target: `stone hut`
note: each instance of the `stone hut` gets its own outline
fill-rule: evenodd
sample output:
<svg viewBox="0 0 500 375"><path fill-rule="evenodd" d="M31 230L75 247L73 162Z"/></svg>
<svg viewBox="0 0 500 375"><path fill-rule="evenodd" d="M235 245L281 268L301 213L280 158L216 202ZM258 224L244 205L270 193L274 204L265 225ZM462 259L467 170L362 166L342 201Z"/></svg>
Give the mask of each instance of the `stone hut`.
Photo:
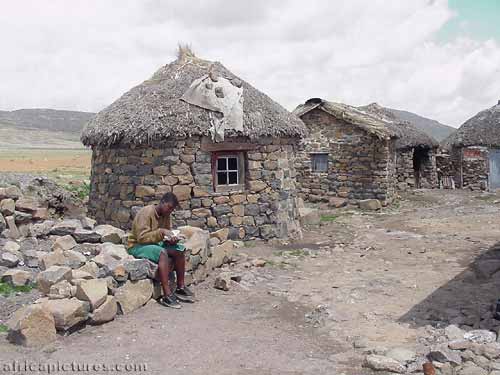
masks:
<svg viewBox="0 0 500 375"><path fill-rule="evenodd" d="M407 121L398 120L392 112L376 103L373 103L359 108L359 109L380 117L387 121L389 126L398 136L395 144L396 152L396 164L397 186L398 190L406 190L410 188L436 188L438 184L436 161L436 156L439 144L436 140Z"/></svg>
<svg viewBox="0 0 500 375"><path fill-rule="evenodd" d="M473 190L495 190L500 188L500 100L497 105L480 112L476 115L467 121L455 132L448 137L443 143L450 153L455 186L459 188L469 188Z"/></svg>
<svg viewBox="0 0 500 375"><path fill-rule="evenodd" d="M81 136L82 143L92 148L91 188L88 208L90 214L100 223L108 223L125 229L129 228L134 214L145 205L157 202L164 192L174 192L180 200L180 208L173 213L174 225L190 225L214 231L227 227L230 239L275 238L293 237L301 234L297 218L295 157L298 144L306 132L304 124L295 116L267 96L236 76L219 63L199 59L187 48L180 48L177 60L160 68L150 79L133 88L98 114L88 123Z"/></svg>
<svg viewBox="0 0 500 375"><path fill-rule="evenodd" d="M310 134L303 139L297 161L297 181L300 187L300 195L307 202L329 202L336 205L340 197L353 203L366 199L378 199L383 203L388 203L393 199L396 185L396 149L397 133L383 119L348 105L326 101L318 98L313 98L296 108L294 113L302 119L308 128Z"/></svg>

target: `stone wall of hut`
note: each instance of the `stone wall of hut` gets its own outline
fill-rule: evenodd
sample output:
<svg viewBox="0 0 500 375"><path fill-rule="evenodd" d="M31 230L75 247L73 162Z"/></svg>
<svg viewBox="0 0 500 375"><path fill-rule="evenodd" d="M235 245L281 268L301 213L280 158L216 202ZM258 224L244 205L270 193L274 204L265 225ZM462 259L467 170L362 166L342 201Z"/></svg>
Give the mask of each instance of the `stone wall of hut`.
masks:
<svg viewBox="0 0 500 375"><path fill-rule="evenodd" d="M487 147L475 146L471 146L469 147L453 148L452 153L453 167L455 171L456 181L457 186L464 188L468 188L472 190L488 190L489 164L489 153Z"/></svg>
<svg viewBox="0 0 500 375"><path fill-rule="evenodd" d="M353 203L359 200L368 199L378 199L385 203L392 200L395 190L395 177L396 171L394 141L384 141L355 126L337 119L321 110L315 109L303 115L302 119L309 128L309 136L303 140L297 158L297 180L300 190L300 195L305 201L314 202L326 202L332 197L339 197L348 199ZM312 172L311 159L312 153L328 153L328 172Z"/></svg>
<svg viewBox="0 0 500 375"><path fill-rule="evenodd" d="M89 212L99 223L107 223L129 230L134 214L145 205L157 203L165 192L174 192L180 200L180 207L173 213L174 225L190 225L214 231L222 228L229 228L229 238L234 240L260 238L268 239L300 236L296 203L297 196L294 164L297 140L293 139L262 138L252 142L253 149L244 151L245 165L245 187L239 191L216 192L213 185L211 152L202 150L201 137L192 137L188 139L177 139L146 147L127 146L93 150ZM246 139L227 139L227 142L250 142Z"/></svg>
<svg viewBox="0 0 500 375"><path fill-rule="evenodd" d="M397 188L404 191L405 190L415 188L417 187L414 165L414 158L415 148L409 148L407 149L401 149L397 151L396 161L397 167ZM437 187L437 177L436 158L434 150L428 148L428 157L423 162L419 180L420 184L419 188L433 188Z"/></svg>

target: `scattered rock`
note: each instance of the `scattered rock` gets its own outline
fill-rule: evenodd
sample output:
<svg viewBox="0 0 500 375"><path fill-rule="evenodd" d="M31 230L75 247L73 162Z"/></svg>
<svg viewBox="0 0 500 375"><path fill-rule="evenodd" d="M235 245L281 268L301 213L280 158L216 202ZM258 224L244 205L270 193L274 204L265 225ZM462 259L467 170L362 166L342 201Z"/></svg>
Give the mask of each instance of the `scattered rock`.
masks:
<svg viewBox="0 0 500 375"><path fill-rule="evenodd" d="M125 235L124 231L118 228L114 227L110 225L99 225L94 228L94 232L95 232L101 236L102 240L102 242L110 242L116 244L120 244L122 243L122 239Z"/></svg>
<svg viewBox="0 0 500 375"><path fill-rule="evenodd" d="M74 286L66 280L63 280L51 286L49 290L49 298L54 299L66 298L70 298L73 297L76 291Z"/></svg>
<svg viewBox="0 0 500 375"><path fill-rule="evenodd" d="M227 291L230 289L231 285L231 273L227 272L222 272L215 278L214 283L214 288L221 290Z"/></svg>
<svg viewBox="0 0 500 375"><path fill-rule="evenodd" d="M258 258L251 261L252 265L256 267L264 267L266 265L267 261L263 259Z"/></svg>
<svg viewBox="0 0 500 375"><path fill-rule="evenodd" d="M466 332L464 336L465 339L478 344L483 344L496 342L497 337L495 333L487 330L475 330L467 332Z"/></svg>
<svg viewBox="0 0 500 375"><path fill-rule="evenodd" d="M59 237L56 239L52 247L53 252L54 251L59 251L57 250L63 251L70 250L74 248L77 244L74 238L70 235L64 235L66 236Z"/></svg>
<svg viewBox="0 0 500 375"><path fill-rule="evenodd" d="M373 211L380 210L382 207L381 202L377 199L367 199L365 200L360 200L359 203L359 208L362 210L368 210Z"/></svg>
<svg viewBox="0 0 500 375"><path fill-rule="evenodd" d="M431 349L429 355L430 359L440 362L444 363L448 362L454 365L459 365L462 363L462 359L459 353L456 352L449 349L445 346L437 346L432 348Z"/></svg>
<svg viewBox="0 0 500 375"><path fill-rule="evenodd" d="M11 199L15 200L21 198L22 194L21 190L16 186L8 186L10 187L0 188L0 200L7 199Z"/></svg>
<svg viewBox="0 0 500 375"><path fill-rule="evenodd" d="M399 362L400 363L405 364L413 361L416 359L417 355L415 351L404 348L393 348L386 353L385 356L393 359Z"/></svg>
<svg viewBox="0 0 500 375"><path fill-rule="evenodd" d="M33 280L33 276L30 272L18 269L9 270L4 273L1 278L1 281L9 284L15 286L24 286L30 284Z"/></svg>
<svg viewBox="0 0 500 375"><path fill-rule="evenodd" d="M397 373L404 373L406 370L402 364L395 360L391 358L384 356L372 354L367 356L365 360L364 366L371 369L378 371L387 371Z"/></svg>
<svg viewBox="0 0 500 375"><path fill-rule="evenodd" d="M81 282L77 287L75 297L80 300L89 302L91 311L93 311L103 304L107 297L108 289L106 280L100 279L92 279Z"/></svg>
<svg viewBox="0 0 500 375"><path fill-rule="evenodd" d="M12 253L8 252L7 252L0 254L0 266L10 267L8 268L16 267L20 261L20 258L16 255Z"/></svg>
<svg viewBox="0 0 500 375"><path fill-rule="evenodd" d="M90 317L90 323L96 325L105 323L113 320L117 314L118 308L117 302L115 297L111 296L107 296L106 300L100 307L93 311Z"/></svg>
<svg viewBox="0 0 500 375"><path fill-rule="evenodd" d="M0 213L1 213L6 216L10 216L14 214L15 210L15 201L12 199L4 199L0 201Z"/></svg>
<svg viewBox="0 0 500 375"><path fill-rule="evenodd" d="M57 338L56 334L55 321L53 315L47 310L40 305L35 304L26 306L15 312L7 323L9 330L7 338L12 343L19 345L30 347L39 347L54 342Z"/></svg>
<svg viewBox="0 0 500 375"><path fill-rule="evenodd" d="M119 305L120 309L123 314L129 313L137 309L147 303L152 296L153 292L153 285L151 280L147 279L143 280L133 281L128 281L122 286L116 289L115 296Z"/></svg>
<svg viewBox="0 0 500 375"><path fill-rule="evenodd" d="M101 235L95 231L91 230L81 229L77 229L72 235L76 241L76 242L81 243L100 243L102 239Z"/></svg>
<svg viewBox="0 0 500 375"><path fill-rule="evenodd" d="M156 265L146 259L132 259L127 261L123 264L125 269L128 274L128 278L133 281L149 278L154 278L156 270Z"/></svg>
<svg viewBox="0 0 500 375"><path fill-rule="evenodd" d="M96 220L93 219L88 217L83 217L80 221L82 225L83 229L91 230L94 229L94 228L96 224Z"/></svg>
<svg viewBox="0 0 500 375"><path fill-rule="evenodd" d="M14 253L12 254L16 254L18 253L20 249L20 245L17 242L8 240L4 245L3 248L4 251Z"/></svg>
<svg viewBox="0 0 500 375"><path fill-rule="evenodd" d="M81 223L79 220L73 219L66 219L62 221L55 224L51 229L50 234L60 236L72 235L77 229L81 229L82 227Z"/></svg>
<svg viewBox="0 0 500 375"><path fill-rule="evenodd" d="M75 298L69 299L61 299L44 301L41 305L53 314L56 329L60 331L67 331L86 321L89 315L89 303L81 301Z"/></svg>
<svg viewBox="0 0 500 375"><path fill-rule="evenodd" d="M38 274L36 278L37 287L41 292L46 294L49 293L51 286L63 280L70 280L72 272L71 269L72 268L60 266L53 266Z"/></svg>

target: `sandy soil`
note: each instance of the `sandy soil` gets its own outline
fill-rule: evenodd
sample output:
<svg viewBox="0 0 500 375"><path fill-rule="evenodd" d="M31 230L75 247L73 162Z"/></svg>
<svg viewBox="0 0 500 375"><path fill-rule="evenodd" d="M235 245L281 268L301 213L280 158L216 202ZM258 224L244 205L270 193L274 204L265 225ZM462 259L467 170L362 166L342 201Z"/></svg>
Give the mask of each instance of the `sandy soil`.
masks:
<svg viewBox="0 0 500 375"><path fill-rule="evenodd" d="M370 374L368 370L360 368L363 358L362 341L377 346L418 348L418 337L425 334L425 326L442 324L459 319L473 321L466 324L481 326L480 317L500 294L498 279L481 280L476 270L478 262L496 255L500 238L500 197L460 191L420 191L406 197L397 208L386 209L381 213L365 214L341 211L336 220L306 233L303 242L286 245L260 245L243 251L265 257L270 261L267 267L242 270L244 281L227 292L211 289L211 279L195 287L200 300L196 305L185 305L181 311L166 310L153 302L139 311L119 318L104 326L86 328L80 333L61 338L57 343L41 350L13 347L0 338L0 360L61 361L91 363L147 363L148 373L202 374Z"/></svg>

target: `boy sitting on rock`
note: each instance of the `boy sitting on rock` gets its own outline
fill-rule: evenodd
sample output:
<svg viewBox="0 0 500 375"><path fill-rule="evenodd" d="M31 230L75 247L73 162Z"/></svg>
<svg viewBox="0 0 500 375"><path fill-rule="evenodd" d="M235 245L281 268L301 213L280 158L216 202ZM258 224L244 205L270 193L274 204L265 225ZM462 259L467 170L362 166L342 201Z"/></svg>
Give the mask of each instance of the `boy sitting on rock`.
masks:
<svg viewBox="0 0 500 375"><path fill-rule="evenodd" d="M184 245L178 243L180 239L171 232L171 222L170 215L178 205L178 198L172 193L165 193L158 205L150 205L143 208L138 212L133 221L131 234L128 243L128 253L137 258L144 258L158 264L158 276L160 280L163 291L163 296L158 302L164 306L178 309L181 307L178 301L185 302L194 302L194 294L184 285L185 267ZM169 286L169 275L172 270L176 271L177 287L173 293Z"/></svg>

